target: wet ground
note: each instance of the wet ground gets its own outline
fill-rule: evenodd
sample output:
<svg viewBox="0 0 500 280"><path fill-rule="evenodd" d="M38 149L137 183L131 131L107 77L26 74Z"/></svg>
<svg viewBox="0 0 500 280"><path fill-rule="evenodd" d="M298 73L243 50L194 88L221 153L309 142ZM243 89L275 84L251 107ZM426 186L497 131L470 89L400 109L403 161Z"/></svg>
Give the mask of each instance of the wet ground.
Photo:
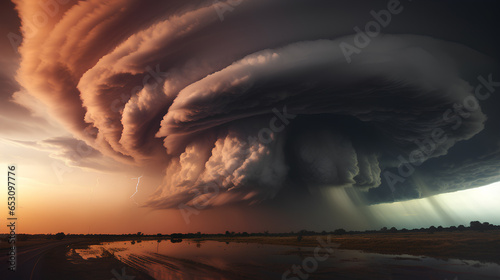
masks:
<svg viewBox="0 0 500 280"><path fill-rule="evenodd" d="M400 279L480 280L485 279L500 279L500 265L493 263L484 263L476 261L452 259L442 260L420 256L367 253L355 250L342 250L329 246L304 247L260 244L186 240L174 243L168 240L146 240L141 242L129 241L108 242L81 248L70 248L66 253L66 259L75 264L112 257L122 262L129 271L145 273L155 279L164 280L200 280L217 279L222 280L245 279ZM116 272L120 272L121 267L117 267ZM110 272L109 279L114 277Z"/></svg>

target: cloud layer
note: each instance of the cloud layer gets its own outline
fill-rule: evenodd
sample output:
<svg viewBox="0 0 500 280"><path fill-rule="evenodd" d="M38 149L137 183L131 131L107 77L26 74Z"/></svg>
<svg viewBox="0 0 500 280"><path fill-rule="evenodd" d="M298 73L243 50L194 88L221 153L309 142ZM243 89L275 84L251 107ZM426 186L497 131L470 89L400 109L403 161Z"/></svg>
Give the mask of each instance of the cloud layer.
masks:
<svg viewBox="0 0 500 280"><path fill-rule="evenodd" d="M161 166L165 176L162 184L147 205L156 208L170 208L197 202L210 185L212 195L204 204L216 206L232 203L252 204L275 197L280 191L286 191L291 181L310 187L352 187L363 191L381 188L384 170L393 170L407 162L420 143L439 130L443 136L430 153L420 157L421 163L445 157L458 142L470 139L484 129L486 118L480 107L467 111L467 117L457 126L456 106L474 95L474 86L464 76L464 69L474 69L488 58L462 45L422 35L377 35L349 64L339 44L357 40L349 29L352 19L337 19L336 25L325 25L320 19L303 26L298 22L289 23L299 12L287 10L284 15L275 16L281 1L199 2L170 1L166 3L123 0L106 2L90 0L58 4L58 11L48 16L44 25L32 23L44 9L29 1L17 0L17 5L25 34L35 25L37 30L26 36L20 49L22 59L17 81L31 94L41 100L76 136L101 153L127 164ZM329 3L314 6L292 1L291 6L299 8L300 14L315 15L329 22L331 15L321 13L322 5L333 10ZM453 189L445 174L432 189L442 193ZM475 178L492 176L493 172L464 176L463 187L473 187ZM47 145L66 145L68 139L52 139ZM220 5L230 5L231 9L221 14ZM261 16L261 24L252 17L257 13ZM385 200L394 197L383 194Z"/></svg>

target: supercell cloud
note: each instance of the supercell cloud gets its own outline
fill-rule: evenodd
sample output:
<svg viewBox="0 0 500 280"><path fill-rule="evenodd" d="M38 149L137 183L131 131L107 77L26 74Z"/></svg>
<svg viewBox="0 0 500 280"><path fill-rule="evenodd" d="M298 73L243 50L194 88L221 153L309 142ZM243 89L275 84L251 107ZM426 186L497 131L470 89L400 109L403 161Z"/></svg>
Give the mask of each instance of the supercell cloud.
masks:
<svg viewBox="0 0 500 280"><path fill-rule="evenodd" d="M499 138L485 137L497 143L490 150L474 149L474 156L458 154L453 148L486 133L489 117L484 108L486 85L479 93L476 89L481 74L484 82L499 79L491 76L490 58L462 42L440 38L425 26L419 31L412 27L410 2L401 2L401 15L394 14L388 26L361 47L355 43L361 39L353 28L373 20L369 11L386 9L387 2L363 3L364 8L319 1L313 5L305 1L181 1L72 1L43 6L27 0L16 0L25 37L19 49L21 62L17 80L28 92L41 100L72 133L98 153L130 165L160 166L165 179L146 205L155 208L173 208L182 203L191 205L208 186L219 194L206 202L211 206L235 203L248 205L272 199L282 192L291 191L290 183L312 188L334 187L353 188L365 194L371 202L405 199L477 186L498 179ZM67 143L69 139L45 141L53 146ZM345 43L358 50L346 57ZM353 17L346 18L340 7L352 11ZM411 177L408 168L419 168Z"/></svg>

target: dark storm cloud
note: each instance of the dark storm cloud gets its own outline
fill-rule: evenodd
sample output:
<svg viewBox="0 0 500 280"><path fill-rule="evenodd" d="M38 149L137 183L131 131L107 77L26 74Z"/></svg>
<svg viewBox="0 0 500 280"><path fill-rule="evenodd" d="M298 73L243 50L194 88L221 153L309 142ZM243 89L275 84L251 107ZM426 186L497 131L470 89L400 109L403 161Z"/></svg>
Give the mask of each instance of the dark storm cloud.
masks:
<svg viewBox="0 0 500 280"><path fill-rule="evenodd" d="M481 107L472 111L459 127L442 114L473 95L477 74L491 70L490 57L468 47L468 31L462 41L454 35L444 35L430 28L446 14L433 14L418 28L414 27L422 9L433 5L401 2L386 28L360 47L353 29L374 20L372 10L388 9L388 2L344 3L292 1L190 2L175 1L167 3L119 0L103 4L99 1L83 1L65 6L31 37L25 39L20 49L22 60L18 79L24 88L43 101L75 134L101 153L121 161L143 165L155 163L163 167L166 176L148 205L159 208L172 208L181 203L192 204L200 198L197 194L208 185L216 186L218 194L207 203L214 206L238 202L250 204L275 197L278 193L287 191L290 180L313 188L325 186L351 187L384 201L394 199L394 193L384 193L383 171L396 169L408 161L418 143L438 130L447 136L436 144L433 153L424 157L421 173L425 171L425 165L447 157L456 145L472 138L483 130L487 119ZM463 165L478 164L477 168L461 181L464 188L478 185L477 178L492 177L496 169L495 161L482 160ZM25 28L38 10L28 1L15 1ZM452 190L446 172L430 186L436 193ZM408 183L403 187L408 189L399 199L423 195L419 186ZM355 53L347 56L341 45L357 46ZM492 172L480 173L480 165ZM221 4L231 8L221 13Z"/></svg>

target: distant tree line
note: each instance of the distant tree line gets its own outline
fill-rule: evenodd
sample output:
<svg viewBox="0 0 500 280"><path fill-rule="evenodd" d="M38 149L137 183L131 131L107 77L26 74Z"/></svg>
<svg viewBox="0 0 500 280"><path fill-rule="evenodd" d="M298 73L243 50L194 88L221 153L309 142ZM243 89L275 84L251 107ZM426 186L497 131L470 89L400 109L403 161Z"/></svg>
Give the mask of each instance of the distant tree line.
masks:
<svg viewBox="0 0 500 280"><path fill-rule="evenodd" d="M432 233L439 232L474 231L481 232L493 230L500 230L500 226L491 224L487 222L471 221L469 226L460 225L447 227L439 226L438 227L432 226L425 228L405 229L407 228L398 229L395 227L388 228L384 227L379 230L353 231L348 231L342 228L331 231L324 231L320 232L304 230L296 232L293 231L285 233L270 233L266 231L259 233L255 233L226 231L225 233L213 234L205 234L200 232L194 233L173 233L169 235L160 233L152 235L146 235L141 232L134 234L66 234L62 232L55 234L18 234L16 237L17 241L26 241L30 239L48 239L61 240L68 237L89 238L107 240L126 240L135 239L138 243L142 238L155 239L169 239L179 241L183 239L219 237L248 237L252 236L261 237L274 237L297 236L297 240L301 241L304 236L323 235L327 235L331 234L336 235L350 234L393 233L418 232ZM7 233L0 236L0 242L7 242L8 238Z"/></svg>

